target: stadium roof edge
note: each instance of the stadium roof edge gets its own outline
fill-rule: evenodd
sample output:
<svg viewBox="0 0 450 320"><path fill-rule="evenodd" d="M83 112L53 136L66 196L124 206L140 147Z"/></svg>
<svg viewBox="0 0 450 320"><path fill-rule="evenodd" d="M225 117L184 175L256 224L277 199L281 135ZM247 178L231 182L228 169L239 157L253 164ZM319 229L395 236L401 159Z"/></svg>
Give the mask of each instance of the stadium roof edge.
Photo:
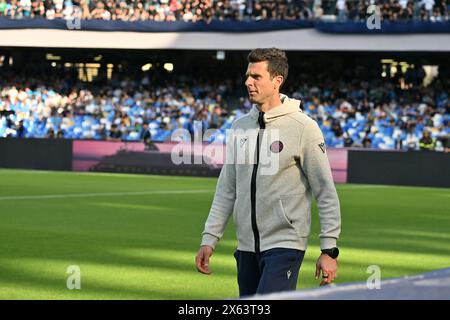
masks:
<svg viewBox="0 0 450 320"><path fill-rule="evenodd" d="M331 34L323 33L313 29L303 29L249 33L230 33L210 32L206 33L198 32L159 32L153 33L131 32L109 32L74 30L34 29L14 29L12 30L0 30L0 47L35 47L68 48L128 49L178 49L201 50L248 50L258 47L274 46L286 50L301 51L411 51L450 52L450 34Z"/></svg>

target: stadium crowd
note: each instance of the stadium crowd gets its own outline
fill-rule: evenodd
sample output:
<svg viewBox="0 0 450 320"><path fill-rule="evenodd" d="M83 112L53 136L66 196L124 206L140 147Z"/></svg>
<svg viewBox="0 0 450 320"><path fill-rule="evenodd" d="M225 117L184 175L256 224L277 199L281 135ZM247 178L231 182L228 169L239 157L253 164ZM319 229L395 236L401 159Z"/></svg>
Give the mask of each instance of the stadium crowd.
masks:
<svg viewBox="0 0 450 320"><path fill-rule="evenodd" d="M336 17L338 21L362 21L366 19L368 6L375 3L380 9L381 19L390 21L405 20L449 21L450 1L446 0L279 0L275 1L271 0L104 0L100 1L96 0L0 0L0 15L15 19L31 18L62 19L71 19L76 16L83 20L90 19L132 21L189 21L193 22L219 20L247 21L270 20L287 20L302 19L306 20Z"/></svg>
<svg viewBox="0 0 450 320"><path fill-rule="evenodd" d="M55 137L59 138L137 141L145 139L150 135L154 141L170 141L173 130L183 128L193 133L195 124L202 124L202 130L218 129L209 141L222 141L233 120L248 112L251 107L239 78L212 79L173 74L169 77L145 73L141 76L114 75L111 80L89 85L79 81L76 76L67 73L59 76L49 73L24 74L4 72L0 78L0 137ZM320 74L314 76L310 74L292 75L282 91L293 97L302 100L302 109L319 123L328 147L360 147L409 150L430 149L441 151L448 147L450 111L450 81L447 77L436 78L427 88L420 85L421 75L412 74L405 81L415 85L410 90L402 90L391 82L376 80L366 80L352 71L344 78L334 79L328 75Z"/></svg>

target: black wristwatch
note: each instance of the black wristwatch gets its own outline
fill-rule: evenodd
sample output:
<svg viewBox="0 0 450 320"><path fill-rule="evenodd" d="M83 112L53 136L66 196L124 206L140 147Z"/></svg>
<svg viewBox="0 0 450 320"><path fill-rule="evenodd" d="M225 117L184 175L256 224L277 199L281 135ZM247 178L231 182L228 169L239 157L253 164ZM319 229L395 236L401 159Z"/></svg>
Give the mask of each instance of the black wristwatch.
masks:
<svg viewBox="0 0 450 320"><path fill-rule="evenodd" d="M320 251L324 254L326 254L332 258L335 259L339 256L339 249L336 247L328 249L323 249Z"/></svg>

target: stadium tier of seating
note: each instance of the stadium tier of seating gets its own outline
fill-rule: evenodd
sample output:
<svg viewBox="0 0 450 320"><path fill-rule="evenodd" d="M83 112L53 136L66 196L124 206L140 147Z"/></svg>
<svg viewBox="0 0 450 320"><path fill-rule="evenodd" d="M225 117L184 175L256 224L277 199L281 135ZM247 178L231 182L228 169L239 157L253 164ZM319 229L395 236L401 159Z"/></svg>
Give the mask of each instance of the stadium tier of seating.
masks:
<svg viewBox="0 0 450 320"><path fill-rule="evenodd" d="M77 17L84 20L90 19L130 21L186 21L190 22L220 20L247 21L270 20L293 20L298 19L309 20L334 19L340 21L360 21L366 19L368 6L373 4L379 6L381 18L388 21L408 21L412 20L429 21L449 21L450 2L446 0L279 0L275 1L269 0L105 0L101 1L95 0L0 0L0 15L15 19L43 18L48 19L70 19Z"/></svg>
<svg viewBox="0 0 450 320"><path fill-rule="evenodd" d="M208 141L223 141L233 120L242 116L251 108L241 80L225 79L211 79L207 81L181 75L173 75L169 78L142 76L116 76L109 81L97 85L84 83L67 75L59 77L52 75L46 77L18 75L13 73L2 73L0 84L0 137L53 137L73 139L83 139L137 141L142 140L146 124L154 141L169 141L175 129L186 129L193 134L195 125L200 124L202 130L217 129ZM445 78L437 78L429 86L418 85L405 91L392 83L379 80L366 80L355 77L350 81L328 79L326 75L303 75L307 80L292 75L283 92L302 101L302 109L319 123L328 147L367 147L383 149L419 149L419 141L425 130L437 141L436 150L443 150L446 138L450 133L450 80Z"/></svg>

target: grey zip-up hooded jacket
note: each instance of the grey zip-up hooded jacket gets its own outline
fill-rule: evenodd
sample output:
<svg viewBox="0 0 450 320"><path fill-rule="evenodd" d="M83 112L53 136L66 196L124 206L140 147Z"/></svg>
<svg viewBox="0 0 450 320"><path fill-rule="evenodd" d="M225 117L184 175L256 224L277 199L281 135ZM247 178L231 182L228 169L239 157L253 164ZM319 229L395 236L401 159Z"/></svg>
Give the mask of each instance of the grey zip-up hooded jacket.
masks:
<svg viewBox="0 0 450 320"><path fill-rule="evenodd" d="M234 134L227 141L227 159L220 173L213 202L202 235L201 245L208 245L214 248L216 244L222 236L230 216L234 217L238 242L238 250L252 252L260 252L273 248L289 248L306 250L311 224L311 206L312 194L316 198L319 211L321 230L320 235L320 248L325 249L335 247L341 224L339 199L335 188L322 134L318 124L300 110L300 101L280 95L282 104L263 114L255 104L250 113L235 121L232 127Z"/></svg>

